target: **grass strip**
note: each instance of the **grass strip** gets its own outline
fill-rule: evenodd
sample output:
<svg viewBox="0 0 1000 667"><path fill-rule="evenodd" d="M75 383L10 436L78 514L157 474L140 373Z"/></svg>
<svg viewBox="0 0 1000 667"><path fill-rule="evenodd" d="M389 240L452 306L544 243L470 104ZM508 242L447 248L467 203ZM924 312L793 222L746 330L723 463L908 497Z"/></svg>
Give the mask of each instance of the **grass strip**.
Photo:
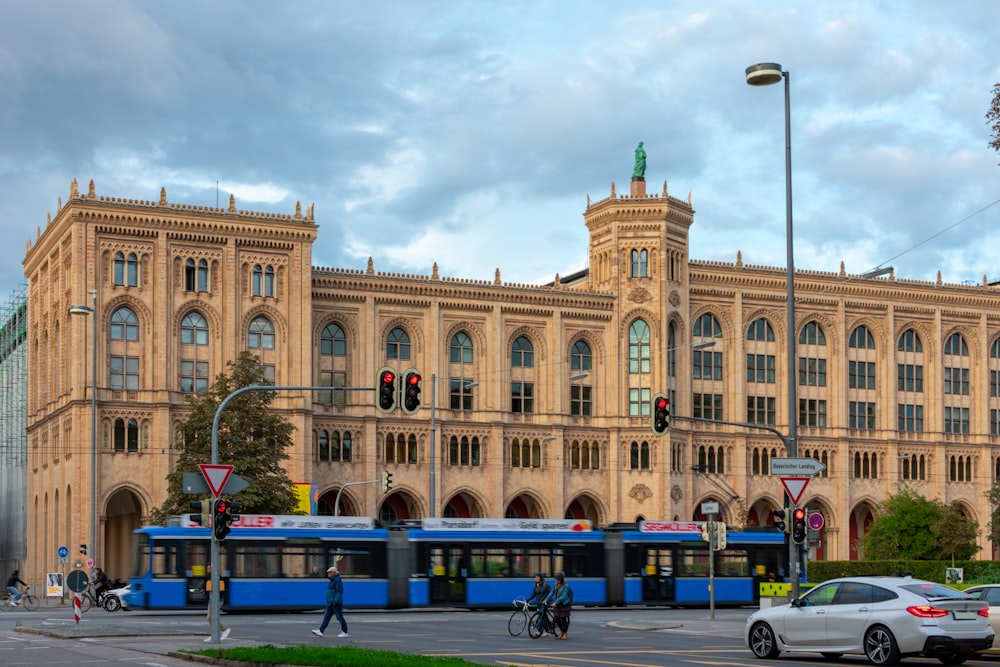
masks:
<svg viewBox="0 0 1000 667"><path fill-rule="evenodd" d="M300 665L314 667L468 667L481 664L455 657L427 656L355 647L321 647L304 645L288 647L278 647L270 645L253 647L237 647L222 649L209 649L191 652L197 655L262 665Z"/></svg>

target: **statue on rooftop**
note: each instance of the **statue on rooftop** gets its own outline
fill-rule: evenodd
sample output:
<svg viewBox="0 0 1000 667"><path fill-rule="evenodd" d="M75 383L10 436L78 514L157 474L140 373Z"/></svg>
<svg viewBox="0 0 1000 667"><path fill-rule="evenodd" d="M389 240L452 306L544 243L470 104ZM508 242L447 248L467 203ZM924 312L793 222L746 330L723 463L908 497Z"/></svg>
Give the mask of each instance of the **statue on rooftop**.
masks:
<svg viewBox="0 0 1000 667"><path fill-rule="evenodd" d="M643 142L640 141L635 151L635 164L633 172L633 178L637 178L641 179L644 178L646 167L646 153L643 147Z"/></svg>

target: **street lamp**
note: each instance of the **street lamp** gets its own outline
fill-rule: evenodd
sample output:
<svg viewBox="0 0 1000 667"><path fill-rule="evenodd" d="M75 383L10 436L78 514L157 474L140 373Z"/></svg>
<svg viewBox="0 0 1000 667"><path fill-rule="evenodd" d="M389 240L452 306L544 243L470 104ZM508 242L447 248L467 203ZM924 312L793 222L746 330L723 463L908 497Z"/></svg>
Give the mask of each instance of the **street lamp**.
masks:
<svg viewBox="0 0 1000 667"><path fill-rule="evenodd" d="M765 86L777 83L784 78L786 190L787 318L787 386L788 408L788 434L786 442L787 456L797 457L797 411L795 366L796 360L795 303L794 278L791 152L789 71L783 71L779 63L761 63L745 68L746 82L752 86ZM790 575L793 597L798 597L799 589L798 562L798 553L797 546L790 542L789 549Z"/></svg>
<svg viewBox="0 0 1000 667"><path fill-rule="evenodd" d="M436 517L436 483L435 464L437 443L436 440L436 387L437 379L436 374L432 374L431 379L431 400L430 437L431 441L429 451L429 508L430 518ZM470 389L480 384L472 380L463 380L463 388Z"/></svg>
<svg viewBox="0 0 1000 667"><path fill-rule="evenodd" d="M93 561L97 561L96 536L96 485L97 467L96 463L97 441L97 400L96 396L97 380L97 318L97 290L87 290L92 298L92 306L80 305L72 305L69 309L70 315L89 315L92 319L92 339L91 344L92 352L91 387L91 471L89 548L87 556Z"/></svg>

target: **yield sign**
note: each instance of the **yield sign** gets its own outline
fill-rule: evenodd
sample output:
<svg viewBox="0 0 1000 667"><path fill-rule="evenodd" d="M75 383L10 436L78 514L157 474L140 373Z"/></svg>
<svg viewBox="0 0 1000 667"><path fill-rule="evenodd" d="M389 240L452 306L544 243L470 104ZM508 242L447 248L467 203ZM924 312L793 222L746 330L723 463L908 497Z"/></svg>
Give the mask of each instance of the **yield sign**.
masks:
<svg viewBox="0 0 1000 667"><path fill-rule="evenodd" d="M214 498L218 498L221 494L234 468L232 465L200 464L199 466L212 494Z"/></svg>
<svg viewBox="0 0 1000 667"><path fill-rule="evenodd" d="M811 477L780 477L781 481L793 505L797 505Z"/></svg>

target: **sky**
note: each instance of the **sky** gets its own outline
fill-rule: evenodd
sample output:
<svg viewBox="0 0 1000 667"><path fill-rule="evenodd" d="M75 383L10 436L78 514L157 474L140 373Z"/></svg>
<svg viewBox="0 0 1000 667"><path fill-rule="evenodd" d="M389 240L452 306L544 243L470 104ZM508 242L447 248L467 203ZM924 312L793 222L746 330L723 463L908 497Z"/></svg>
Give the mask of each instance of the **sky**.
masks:
<svg viewBox="0 0 1000 667"><path fill-rule="evenodd" d="M992 132L985 118L1000 76L997 42L1000 2L985 0L754 2L731 0L532 1L219 1L40 0L7 4L0 32L0 224L10 243L0 245L0 299L24 284L24 250L77 178L83 191L92 178L98 195L156 201L163 186L171 202L213 206L235 196L238 209L290 214L313 203L320 234L313 248L313 265L363 270L372 256L375 270L429 275L436 261L442 276L492 281L496 268L505 282L544 283L587 267L586 202L609 197L612 183L627 194L638 141L647 150L646 190L692 200L696 218L690 232L691 258L769 266L786 267L784 86L750 87L744 69L758 62L779 62L789 75L795 266L800 270L858 273L892 265L898 278L973 284L1000 279L1000 264L988 248L1000 248L1000 154L989 147Z"/></svg>

